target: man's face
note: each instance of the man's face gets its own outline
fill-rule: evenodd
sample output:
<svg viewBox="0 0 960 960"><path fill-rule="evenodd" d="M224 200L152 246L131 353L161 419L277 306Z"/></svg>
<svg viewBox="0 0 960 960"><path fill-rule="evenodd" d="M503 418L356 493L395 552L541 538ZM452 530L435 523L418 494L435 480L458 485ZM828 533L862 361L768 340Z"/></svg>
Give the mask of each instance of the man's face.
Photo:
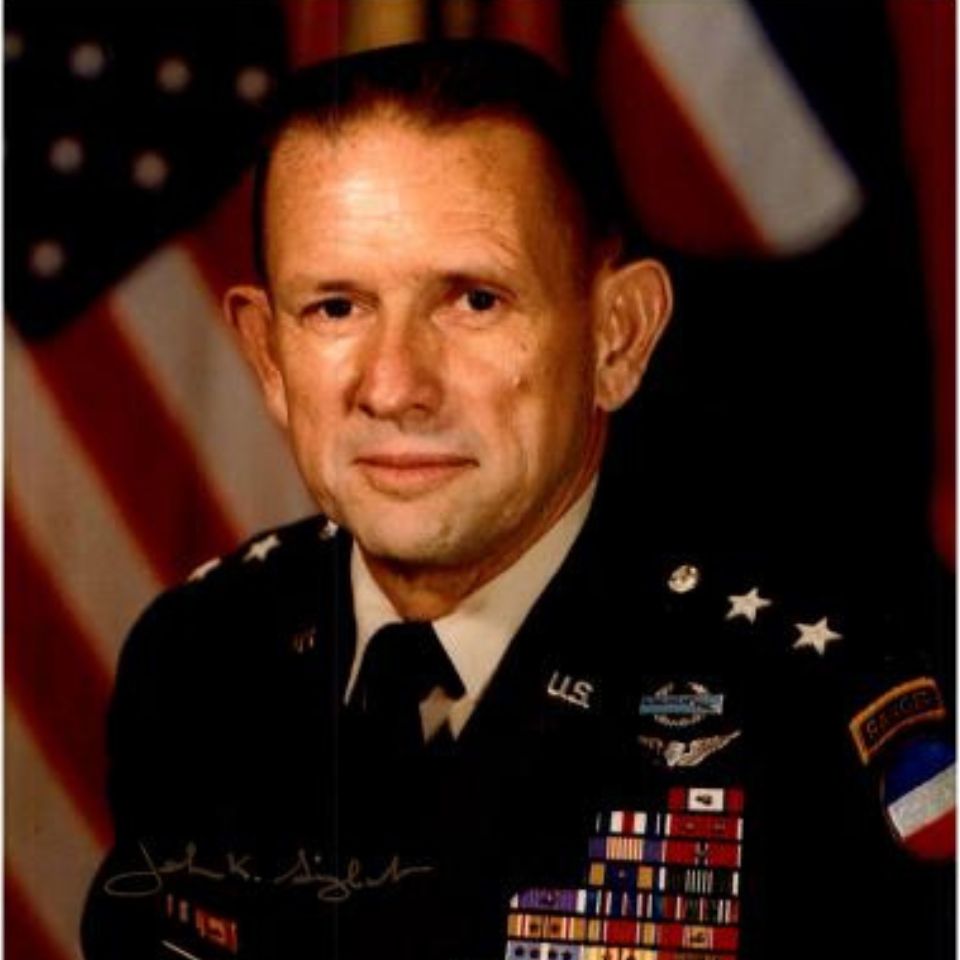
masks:
<svg viewBox="0 0 960 960"><path fill-rule="evenodd" d="M282 138L271 165L266 198L267 263L271 289L270 354L277 373L266 386L271 407L289 432L299 468L321 509L352 531L369 556L412 567L461 567L506 560L526 549L583 490L596 465L603 422L594 400L595 354L591 284L585 281L567 204L536 135L505 120L477 120L439 129L424 129L396 116L376 115L354 122L335 135L311 128L295 128Z"/></svg>

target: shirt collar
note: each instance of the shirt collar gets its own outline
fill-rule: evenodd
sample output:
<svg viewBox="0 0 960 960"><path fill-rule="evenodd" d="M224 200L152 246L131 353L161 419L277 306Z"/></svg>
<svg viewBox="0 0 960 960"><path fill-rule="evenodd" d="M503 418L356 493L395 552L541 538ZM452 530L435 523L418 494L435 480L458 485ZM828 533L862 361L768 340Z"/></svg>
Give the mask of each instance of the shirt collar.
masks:
<svg viewBox="0 0 960 960"><path fill-rule="evenodd" d="M435 632L458 672L466 690L465 696L454 705L449 719L456 735L487 685L510 643L538 598L559 569L586 521L595 493L597 482L595 477L588 488L564 515L510 567L472 593L450 614L433 622ZM357 634L354 660L345 695L348 700L354 686L367 645L378 629L401 618L372 576L355 541L351 557L351 578Z"/></svg>

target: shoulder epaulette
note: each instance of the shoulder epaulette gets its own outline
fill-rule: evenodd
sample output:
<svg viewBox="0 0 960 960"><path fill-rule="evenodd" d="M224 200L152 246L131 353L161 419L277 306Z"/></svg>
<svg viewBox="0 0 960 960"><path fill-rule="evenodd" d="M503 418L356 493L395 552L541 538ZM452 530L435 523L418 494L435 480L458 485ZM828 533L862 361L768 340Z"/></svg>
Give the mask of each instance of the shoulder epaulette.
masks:
<svg viewBox="0 0 960 960"><path fill-rule="evenodd" d="M215 570L235 568L239 566L263 563L276 552L302 544L305 539L322 542L334 540L339 528L335 522L322 515L316 515L284 526L260 532L247 540L229 554L209 559L195 568L186 578L186 583L195 583L203 580Z"/></svg>

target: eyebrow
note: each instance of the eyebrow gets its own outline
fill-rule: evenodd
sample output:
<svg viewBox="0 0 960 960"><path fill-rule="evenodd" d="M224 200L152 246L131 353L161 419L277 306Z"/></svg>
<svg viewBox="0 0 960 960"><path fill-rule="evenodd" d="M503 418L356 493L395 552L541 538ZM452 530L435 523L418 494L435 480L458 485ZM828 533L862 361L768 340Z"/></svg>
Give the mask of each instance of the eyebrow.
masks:
<svg viewBox="0 0 960 960"><path fill-rule="evenodd" d="M337 277L317 280L307 274L297 274L283 285L288 291L292 291L297 295L306 295L333 292L364 290L364 284L356 280L345 277Z"/></svg>
<svg viewBox="0 0 960 960"><path fill-rule="evenodd" d="M421 276L453 286L474 283L485 280L492 284L508 286L517 284L511 282L511 277L517 272L516 267L509 266L498 257L495 262L477 263L465 263L454 269L425 269L419 272ZM293 289L313 294L330 292L361 291L369 288L369 284L362 281L345 275L319 279L302 274L292 278L288 286Z"/></svg>
<svg viewBox="0 0 960 960"><path fill-rule="evenodd" d="M504 275L504 271L498 269L488 270L461 270L445 272L440 275L440 280L446 285L453 288L464 287L472 285L488 283L493 286L502 287L516 287L516 283L510 283Z"/></svg>

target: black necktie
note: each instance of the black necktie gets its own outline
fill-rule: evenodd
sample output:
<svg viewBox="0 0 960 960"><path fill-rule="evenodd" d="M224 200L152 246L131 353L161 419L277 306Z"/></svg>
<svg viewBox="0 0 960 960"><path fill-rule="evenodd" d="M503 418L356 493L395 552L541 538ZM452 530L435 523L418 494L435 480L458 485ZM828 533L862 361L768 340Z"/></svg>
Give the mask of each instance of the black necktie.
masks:
<svg viewBox="0 0 960 960"><path fill-rule="evenodd" d="M455 668L429 622L407 621L386 625L373 635L365 652L352 702L368 721L371 731L387 749L400 752L418 749L424 744L420 705L438 686L449 699L459 699L466 691Z"/></svg>

